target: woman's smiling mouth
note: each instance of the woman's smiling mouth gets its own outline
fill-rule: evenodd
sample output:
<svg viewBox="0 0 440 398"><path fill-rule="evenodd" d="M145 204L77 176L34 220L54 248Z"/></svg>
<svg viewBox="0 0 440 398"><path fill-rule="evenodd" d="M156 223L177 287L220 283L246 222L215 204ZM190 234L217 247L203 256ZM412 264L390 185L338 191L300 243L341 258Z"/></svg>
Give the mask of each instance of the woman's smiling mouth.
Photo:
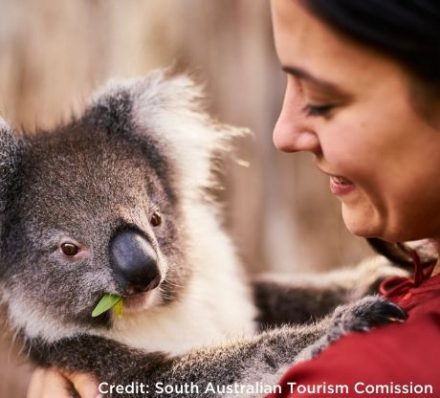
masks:
<svg viewBox="0 0 440 398"><path fill-rule="evenodd" d="M330 175L330 189L332 193L338 196L346 195L353 191L355 189L355 185L353 182L342 176Z"/></svg>

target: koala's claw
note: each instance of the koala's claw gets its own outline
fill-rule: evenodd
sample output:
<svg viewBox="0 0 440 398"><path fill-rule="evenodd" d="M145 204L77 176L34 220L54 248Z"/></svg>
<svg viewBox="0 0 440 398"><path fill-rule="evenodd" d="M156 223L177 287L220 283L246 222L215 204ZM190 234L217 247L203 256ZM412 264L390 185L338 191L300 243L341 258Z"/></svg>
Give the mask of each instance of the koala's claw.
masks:
<svg viewBox="0 0 440 398"><path fill-rule="evenodd" d="M406 320L408 316L407 315L400 307L395 304L394 303L385 301L383 305L386 309L384 315L387 314L383 323L379 323L376 325L383 324L396 322L398 323L402 323ZM377 320L380 321L380 319Z"/></svg>
<svg viewBox="0 0 440 398"><path fill-rule="evenodd" d="M368 296L352 304L342 306L337 308L332 318L332 324L329 330L328 334L330 341L334 341L346 333L354 331L364 332L374 327L396 322L404 322L407 317L406 313L398 306L378 296Z"/></svg>

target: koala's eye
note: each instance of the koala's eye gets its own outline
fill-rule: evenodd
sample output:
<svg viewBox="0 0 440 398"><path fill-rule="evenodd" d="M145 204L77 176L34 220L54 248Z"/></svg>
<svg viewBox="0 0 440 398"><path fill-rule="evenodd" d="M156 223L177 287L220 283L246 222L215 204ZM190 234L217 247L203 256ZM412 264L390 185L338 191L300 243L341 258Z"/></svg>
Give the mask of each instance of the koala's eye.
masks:
<svg viewBox="0 0 440 398"><path fill-rule="evenodd" d="M69 256L75 256L79 251L79 247L72 243L64 243L62 244L61 245L61 249L64 255Z"/></svg>
<svg viewBox="0 0 440 398"><path fill-rule="evenodd" d="M159 226L162 222L162 217L159 212L155 211L152 215L150 219L150 222L153 227L155 227Z"/></svg>

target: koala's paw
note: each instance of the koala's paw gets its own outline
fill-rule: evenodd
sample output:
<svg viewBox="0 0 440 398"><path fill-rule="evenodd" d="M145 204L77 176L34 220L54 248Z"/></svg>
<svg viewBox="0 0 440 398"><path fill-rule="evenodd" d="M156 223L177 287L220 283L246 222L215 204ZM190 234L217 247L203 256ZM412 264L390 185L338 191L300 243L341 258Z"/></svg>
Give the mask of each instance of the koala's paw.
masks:
<svg viewBox="0 0 440 398"><path fill-rule="evenodd" d="M331 319L331 325L327 333L327 336L330 342L338 339L349 332L364 332L374 327L380 326L385 324L397 322L404 322L407 317L406 313L398 306L378 296L368 296L353 303L337 307Z"/></svg>
<svg viewBox="0 0 440 398"><path fill-rule="evenodd" d="M313 358L326 348L333 342L339 339L350 332L365 332L375 327L391 323L403 323L407 317L406 313L398 306L378 296L368 296L353 303L337 307L332 316L327 331L319 340L299 354L297 360L305 360Z"/></svg>

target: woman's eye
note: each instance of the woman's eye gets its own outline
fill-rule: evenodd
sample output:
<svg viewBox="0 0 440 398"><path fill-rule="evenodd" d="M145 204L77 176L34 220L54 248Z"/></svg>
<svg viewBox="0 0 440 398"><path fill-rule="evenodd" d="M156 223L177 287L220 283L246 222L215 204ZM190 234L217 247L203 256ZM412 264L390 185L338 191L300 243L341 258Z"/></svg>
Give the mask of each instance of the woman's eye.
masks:
<svg viewBox="0 0 440 398"><path fill-rule="evenodd" d="M334 106L334 105L330 104L326 104L318 105L307 104L304 108L303 111L305 112L306 116L326 116L333 110Z"/></svg>
<svg viewBox="0 0 440 398"><path fill-rule="evenodd" d="M150 222L153 227L157 227L158 226L162 223L162 217L159 212L156 211L151 215Z"/></svg>
<svg viewBox="0 0 440 398"><path fill-rule="evenodd" d="M79 247L72 243L66 242L68 243L65 243L61 244L61 250L65 256L75 256L79 251Z"/></svg>

